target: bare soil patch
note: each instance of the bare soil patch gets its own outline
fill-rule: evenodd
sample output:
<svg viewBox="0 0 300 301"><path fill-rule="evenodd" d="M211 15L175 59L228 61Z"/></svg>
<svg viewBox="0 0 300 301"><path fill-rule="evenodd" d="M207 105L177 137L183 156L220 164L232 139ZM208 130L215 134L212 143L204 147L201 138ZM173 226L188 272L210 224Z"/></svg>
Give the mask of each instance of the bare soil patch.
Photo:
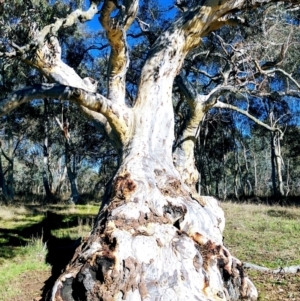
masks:
<svg viewBox="0 0 300 301"><path fill-rule="evenodd" d="M44 282L50 277L51 273L49 267L49 271L34 271L23 273L19 276L15 283L15 287L19 294L11 299L11 301L38 301L42 300L42 291L44 286Z"/></svg>
<svg viewBox="0 0 300 301"><path fill-rule="evenodd" d="M275 274L268 272L249 271L248 273L251 279L257 288L259 293L259 301L275 301L279 300L284 301L300 301L300 273L294 274L283 273Z"/></svg>
<svg viewBox="0 0 300 301"><path fill-rule="evenodd" d="M256 286L259 292L259 301L299 301L300 299L300 273L294 274L281 273L277 274L273 274L269 272L248 271L249 276ZM30 273L30 272L21 274L19 278L16 282L16 289L20 292L18 295L11 299L11 301L43 301L42 296L42 292L44 285L44 283L51 275L50 271L37 271Z"/></svg>

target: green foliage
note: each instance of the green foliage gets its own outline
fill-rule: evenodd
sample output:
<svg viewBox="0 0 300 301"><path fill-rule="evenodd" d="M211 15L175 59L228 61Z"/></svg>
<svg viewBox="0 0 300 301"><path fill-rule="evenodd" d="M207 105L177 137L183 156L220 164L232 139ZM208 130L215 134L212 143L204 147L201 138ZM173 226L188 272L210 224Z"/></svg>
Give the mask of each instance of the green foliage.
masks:
<svg viewBox="0 0 300 301"><path fill-rule="evenodd" d="M295 117L298 110L299 97L282 97L279 92L295 89L295 85L279 71L268 77L258 71L255 62L263 68L269 63L277 62L274 66L282 68L299 81L299 24L297 12L286 10L281 4L263 9L247 11L237 15L246 19L244 24L233 27L225 26L204 38L201 46L193 51L185 61L183 69L197 92L201 94L207 94L224 81L224 74L228 74L227 84L241 88L239 93L234 95L225 94L220 97L222 101L245 109L255 117L268 123L268 115L271 111L282 129L286 128L286 134L282 143L284 167L283 176L287 196L300 194L298 184L300 175L297 148L293 143L298 130ZM81 111L73 105L67 103L63 105L57 100L49 101L48 113L43 108L43 100L37 100L30 104L24 105L12 113L10 122L6 117L1 118L0 133L4 151L8 151L7 129L9 125L12 130L14 138L14 187L17 194L43 196L44 146L46 135L49 141L48 154L47 177L52 194L70 195L70 181L67 176L60 184L67 162L71 163L79 194L93 194L97 197L103 195L106 185L113 176L118 164L118 156L106 138L102 128L83 117ZM256 196L267 197L272 196L271 183L270 139L266 130L258 130L251 121L241 115L223 110L212 110L206 114L206 121L202 123L199 138L195 149L197 165L201 178L202 194L212 194L223 199L230 197L240 198ZM36 31L49 24L57 18L62 18L75 9L84 6L84 1L13 0L5 1L0 19L0 51L12 50L11 40L21 47L30 42ZM99 82L98 89L104 96L107 91L106 71L109 51L104 31L89 29L81 24L62 29L57 33L62 50L62 59L82 77L90 76ZM149 49L159 35L166 30L172 21L170 16L182 14L179 10L164 3L148 0L141 1L138 16L143 23L135 22L128 33L128 44L130 48L130 67L127 74L126 99L130 104L134 103L140 73ZM17 88L46 81L42 76L17 60L1 58L0 63L0 97ZM182 100L174 84L175 138L179 134L191 112L188 105ZM55 121L55 118L70 125L69 131L71 135L70 144L67 151L65 137ZM5 177L7 182L7 162L3 160ZM283 50L285 59L279 61ZM188 6L194 5L194 1L189 1ZM141 32L141 23L145 28Z"/></svg>

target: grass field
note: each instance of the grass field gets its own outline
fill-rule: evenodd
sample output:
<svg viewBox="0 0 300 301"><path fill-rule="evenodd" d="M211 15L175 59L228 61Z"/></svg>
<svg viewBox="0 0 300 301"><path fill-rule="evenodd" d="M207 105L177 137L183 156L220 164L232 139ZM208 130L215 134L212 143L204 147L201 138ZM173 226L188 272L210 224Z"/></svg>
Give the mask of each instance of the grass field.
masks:
<svg viewBox="0 0 300 301"><path fill-rule="evenodd" d="M55 205L51 206L33 205L21 206L11 207L0 207L0 301L29 301L33 300L33 296L39 296L45 280L50 276L51 268L51 264L57 264L57 269L54 273L58 273L70 259L72 250L62 249L77 241L77 238L87 236L99 209L99 205L85 205L71 206ZM59 258L62 262L55 262Z"/></svg>
<svg viewBox="0 0 300 301"><path fill-rule="evenodd" d="M295 265L300 265L300 207L286 207L230 203L226 202L221 204L226 216L226 225L224 233L225 244L234 256L245 262L253 263L262 266L270 268L277 268ZM248 271L248 275L258 289L259 295L259 300L274 301L280 300L285 301L300 301L300 273L294 274L281 273L281 274L264 273L256 271Z"/></svg>
<svg viewBox="0 0 300 301"><path fill-rule="evenodd" d="M59 205L48 206L32 205L12 207L0 207L0 301L25 301L38 300L45 281L50 277L51 267L60 249L73 243L76 247L77 238L87 236L98 210L98 205L67 206ZM300 265L300 208L244 204L227 203L220 203L226 215L226 226L224 234L225 244L234 256L244 261L271 268L275 268L294 265ZM250 277L258 288L260 295L259 300L300 300L300 274L279 274L263 273L255 271L247 271ZM70 258L72 251L64 249L65 256L62 260L57 271L51 271L57 274Z"/></svg>

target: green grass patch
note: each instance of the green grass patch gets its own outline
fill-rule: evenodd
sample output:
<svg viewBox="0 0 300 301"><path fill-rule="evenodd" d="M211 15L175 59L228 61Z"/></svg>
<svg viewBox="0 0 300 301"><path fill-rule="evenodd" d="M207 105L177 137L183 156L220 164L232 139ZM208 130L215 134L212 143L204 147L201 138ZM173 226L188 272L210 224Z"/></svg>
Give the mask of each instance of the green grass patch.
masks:
<svg viewBox="0 0 300 301"><path fill-rule="evenodd" d="M95 218L99 210L99 205L90 205L92 204L74 206L66 205L51 205L45 206L28 204L23 206L15 205L15 207L11 206L0 206L0 301L7 301L18 295L23 295L20 290L24 290L24 280L32 281L27 278L44 272L47 274L51 269L50 265L46 264L47 246L46 242L52 244L51 246L55 248L54 244L68 243L81 237L87 236L90 231Z"/></svg>
<svg viewBox="0 0 300 301"><path fill-rule="evenodd" d="M20 293L16 287L16 283L18 282L18 279L22 273L30 271L46 271L50 270L50 266L45 263L45 258L47 250L41 239L33 239L30 243L24 247L19 247L16 256L12 259L6 259L1 262L0 267L1 271L0 276L0 301L9 300L15 296Z"/></svg>
<svg viewBox="0 0 300 301"><path fill-rule="evenodd" d="M271 268L276 268L280 267L300 264L300 209L295 207L293 208L286 208L274 206L268 206L248 204L222 203L221 206L224 210L226 219L226 225L224 233L225 243L228 247L233 255L243 261L249 262L264 266Z"/></svg>
<svg viewBox="0 0 300 301"><path fill-rule="evenodd" d="M23 247L29 243L33 237L40 237L46 241L51 238L64 239L76 239L88 235L99 209L99 205L90 204L73 206L67 205L52 205L44 206L32 204L34 205L8 206L0 206L0 264L5 259L13 258L23 252Z"/></svg>

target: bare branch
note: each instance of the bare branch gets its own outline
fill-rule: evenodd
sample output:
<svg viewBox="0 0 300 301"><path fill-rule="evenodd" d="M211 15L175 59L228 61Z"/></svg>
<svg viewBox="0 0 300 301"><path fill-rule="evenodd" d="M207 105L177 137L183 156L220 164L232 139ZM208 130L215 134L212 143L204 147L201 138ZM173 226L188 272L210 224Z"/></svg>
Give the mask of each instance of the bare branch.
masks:
<svg viewBox="0 0 300 301"><path fill-rule="evenodd" d="M273 132L279 132L281 137L282 137L283 133L282 132L279 128L273 127L270 126L264 123L252 115L250 113L235 106L230 104L224 103L218 100L214 106L214 108L228 109L233 110L242 114L250 119L256 123L269 130Z"/></svg>
<svg viewBox="0 0 300 301"><path fill-rule="evenodd" d="M288 73L284 70L280 68L275 68L269 67L273 69L267 70L263 70L262 68L256 60L254 60L255 65L256 67L262 75L263 74L268 75L276 73L274 72L279 72L281 73L289 79L300 89L300 83L298 83L298 81L292 77L292 75Z"/></svg>
<svg viewBox="0 0 300 301"><path fill-rule="evenodd" d="M62 131L64 131L63 125L57 117L55 115L55 118L54 118L56 122L61 130Z"/></svg>
<svg viewBox="0 0 300 301"><path fill-rule="evenodd" d="M0 149L2 154L9 163L12 164L13 163L13 159L11 158L6 154L0 144Z"/></svg>
<svg viewBox="0 0 300 301"><path fill-rule="evenodd" d="M108 98L117 101L124 102L125 98L125 77L129 64L129 58L128 47L126 37L126 32L136 17L138 8L138 0L132 0L124 1L124 6L118 7L116 5L116 1L110 0L106 0L103 5L100 18L99 19L104 28L111 47L111 51L108 68ZM117 16L112 18L111 14L117 8L120 10Z"/></svg>
<svg viewBox="0 0 300 301"><path fill-rule="evenodd" d="M299 90L300 88L300 83L298 83L298 81L292 77L293 76L282 69L281 68L277 68L272 70L266 71L265 70L266 74L268 74L278 72L282 73L285 76L289 79L296 85Z"/></svg>
<svg viewBox="0 0 300 301"><path fill-rule="evenodd" d="M12 58L17 56L17 53L14 49L13 51L7 52L0 52L0 57Z"/></svg>
<svg viewBox="0 0 300 301"><path fill-rule="evenodd" d="M78 21L83 22L91 19L98 11L97 9L98 1L92 1L88 11L77 10L69 14L66 18L58 19L52 24L45 26L41 31L36 32L35 36L29 44L22 46L17 45L13 42L10 43L12 48L14 48L13 52L6 53L2 53L1 56L11 57L18 57L25 63L37 69L51 82L55 82L63 85L76 87L91 92L96 92L97 86L97 82L90 78L83 79L70 67L61 60L61 49L56 35L59 29L71 26Z"/></svg>
<svg viewBox="0 0 300 301"><path fill-rule="evenodd" d="M198 172L195 166L194 159L194 151L195 141L199 132L199 127L209 109L214 106L220 96L227 92L237 91L235 87L229 86L218 86L207 95L203 95L197 94L195 90L185 77L182 74L176 77L175 81L181 92L185 97L190 109L188 116L184 125L181 129L174 147L174 151L173 155L174 159L174 164L181 174L184 180L184 182L191 186L192 196L197 199L197 194L194 190L193 185L196 181L198 177Z"/></svg>
<svg viewBox="0 0 300 301"><path fill-rule="evenodd" d="M76 88L67 86L51 84L42 84L24 88L21 90L13 92L10 96L0 102L0 116L8 113L20 105L31 100L48 97L49 98L54 98L62 100L68 100L73 102L90 110L104 115L112 129L116 132L122 142L125 141L125 138L131 118L131 111L126 107L115 104L101 95L96 93L92 93Z"/></svg>
<svg viewBox="0 0 300 301"><path fill-rule="evenodd" d="M274 269L274 270L261 266L254 264L246 262L243 262L243 266L247 269L260 271L263 272L270 272L275 274L286 273L290 273L294 274L299 273L300 269L300 265L296 266L290 266L282 267L278 269Z"/></svg>
<svg viewBox="0 0 300 301"><path fill-rule="evenodd" d="M140 18L136 17L137 23L138 21L139 26L143 33L144 32L148 32L150 27L151 26L147 23L143 22Z"/></svg>
<svg viewBox="0 0 300 301"><path fill-rule="evenodd" d="M99 1L91 1L90 7L87 11L83 11L79 9L76 10L70 14L65 18L58 19L52 24L45 26L43 29L36 33L36 37L27 45L22 46L16 45L13 41L9 44L18 52L14 51L6 53L0 53L0 56L9 57L16 56L17 54L21 54L27 56L32 50L32 48L36 49L38 48L42 48L47 37L47 36L51 36L55 37L59 29L69 27L76 23L77 21L84 22L92 19L97 12L97 6Z"/></svg>
<svg viewBox="0 0 300 301"><path fill-rule="evenodd" d="M233 86L226 86L220 85L215 88L206 96L206 100L203 102L203 106L205 111L206 112L217 103L219 97L225 93L226 92L238 92L238 89Z"/></svg>
<svg viewBox="0 0 300 301"><path fill-rule="evenodd" d="M57 33L60 28L64 28L69 27L76 23L77 21L81 22L85 22L92 19L98 11L97 6L99 1L91 1L90 7L87 11L83 11L79 9L76 10L67 16L66 18L58 19L52 24L45 26L38 34L37 39L36 39L40 46L43 46L45 40L47 35L56 36Z"/></svg>

